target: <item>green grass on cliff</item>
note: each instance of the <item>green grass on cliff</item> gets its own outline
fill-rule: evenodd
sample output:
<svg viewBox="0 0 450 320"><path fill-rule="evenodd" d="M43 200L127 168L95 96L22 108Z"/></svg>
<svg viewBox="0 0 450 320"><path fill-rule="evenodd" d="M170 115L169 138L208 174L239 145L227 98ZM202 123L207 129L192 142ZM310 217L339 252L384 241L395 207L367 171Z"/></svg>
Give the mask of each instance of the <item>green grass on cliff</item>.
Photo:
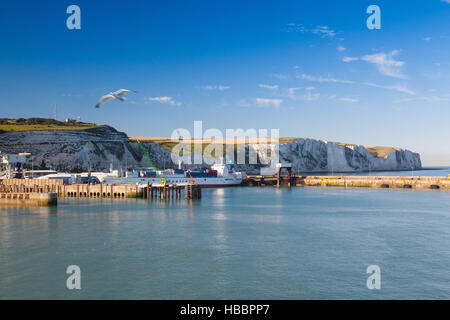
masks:
<svg viewBox="0 0 450 320"><path fill-rule="evenodd" d="M139 140L146 142L151 142L156 143L168 151L172 152L173 148L180 142L174 141L169 138L155 137L140 137ZM378 146L365 146L366 150L375 157L384 158L397 149L392 147ZM291 143L304 138L284 137L279 137L279 144ZM215 147L219 145L216 143L202 142L202 153L208 145L209 147L214 149L211 154L212 156L216 156L216 151ZM185 152L191 153L194 152L194 143L185 142L184 145ZM353 144L349 144L337 142L332 142L338 145L343 147L345 146L349 147L356 146ZM222 147L223 152L226 151L227 144L223 144ZM134 137L130 137L130 141L134 141L138 138ZM234 150L237 151L237 144L234 144Z"/></svg>
<svg viewBox="0 0 450 320"><path fill-rule="evenodd" d="M38 118L33 118L23 119L25 118L14 119L0 118L0 131L8 132L15 131L39 131L62 130L82 130L94 128L99 126L95 124L90 123L76 122L70 122L68 123L52 119Z"/></svg>
<svg viewBox="0 0 450 320"><path fill-rule="evenodd" d="M104 127L93 123L73 122L65 122L52 119L42 118L27 118L29 119L20 118L16 119L0 118L0 132L23 131L42 131L65 130L85 130L100 127ZM166 150L171 151L178 143L169 138L153 137L130 137L130 141L135 141L138 139L143 142L153 142L158 144ZM383 158L396 150L394 147L375 146L366 146L365 149L375 157ZM213 144L203 142L201 148L203 153L208 146L210 147L212 156L216 156L216 149L220 149L220 145L216 143L211 143ZM289 137L280 137L278 143L282 144L286 143L290 143L303 138ZM186 143L185 141L184 146L185 152L191 153L194 152L194 143ZM355 145L336 142L332 142L341 146L353 146ZM227 142L221 145L223 151L227 151ZM235 152L237 149L237 144L233 141Z"/></svg>

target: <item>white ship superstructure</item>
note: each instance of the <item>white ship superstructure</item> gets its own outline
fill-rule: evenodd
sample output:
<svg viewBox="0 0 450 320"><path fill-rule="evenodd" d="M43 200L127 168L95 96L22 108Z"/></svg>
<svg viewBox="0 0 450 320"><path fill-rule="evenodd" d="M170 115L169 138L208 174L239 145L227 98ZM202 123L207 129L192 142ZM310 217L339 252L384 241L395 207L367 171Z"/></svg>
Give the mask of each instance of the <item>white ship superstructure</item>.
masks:
<svg viewBox="0 0 450 320"><path fill-rule="evenodd" d="M210 169L202 171L196 171L177 169L172 169L149 171L140 171L126 172L125 177L121 177L113 175L106 175L97 178L103 183L108 184L135 184L144 185L148 183L155 184L163 183L176 184L186 184L193 183L202 185L204 187L215 187L236 186L241 184L243 177L243 173L234 171L234 165L230 163L226 165L220 164L215 164Z"/></svg>

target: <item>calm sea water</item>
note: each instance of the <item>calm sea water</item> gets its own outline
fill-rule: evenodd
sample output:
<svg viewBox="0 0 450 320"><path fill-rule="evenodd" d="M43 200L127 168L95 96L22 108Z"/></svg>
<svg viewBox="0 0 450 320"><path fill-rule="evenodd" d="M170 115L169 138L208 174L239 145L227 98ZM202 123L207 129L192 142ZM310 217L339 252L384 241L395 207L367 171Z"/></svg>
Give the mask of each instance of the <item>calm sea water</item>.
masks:
<svg viewBox="0 0 450 320"><path fill-rule="evenodd" d="M450 298L450 191L314 188L297 187L290 189L240 187L236 188L204 190L203 200L190 202L183 200L165 204L161 202L148 203L143 200L61 200L55 208L0 208L0 298L77 299L308 299L375 299ZM366 267L374 264L381 268L381 290L369 290L366 286ZM67 265L78 265L81 269L81 291L66 289Z"/></svg>

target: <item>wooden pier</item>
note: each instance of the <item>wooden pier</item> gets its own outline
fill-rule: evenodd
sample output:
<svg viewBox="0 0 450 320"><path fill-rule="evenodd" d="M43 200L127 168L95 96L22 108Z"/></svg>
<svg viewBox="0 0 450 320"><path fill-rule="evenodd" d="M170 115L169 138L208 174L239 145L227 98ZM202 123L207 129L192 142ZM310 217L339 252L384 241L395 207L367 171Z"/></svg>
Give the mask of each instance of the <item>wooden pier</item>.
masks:
<svg viewBox="0 0 450 320"><path fill-rule="evenodd" d="M174 199L182 199L182 193L184 190L184 198L189 200L190 199L201 199L201 186L197 184L185 184L181 185L171 184L159 184L153 185L148 183L144 191L148 200L155 199L167 199L165 200Z"/></svg>
<svg viewBox="0 0 450 320"><path fill-rule="evenodd" d="M181 199L181 193L184 188L183 186L164 184L153 185L149 183L148 182L146 188L145 186L146 197L148 201L155 199L169 200L170 199Z"/></svg>
<svg viewBox="0 0 450 320"><path fill-rule="evenodd" d="M200 185L196 184L190 184L185 186L185 198L188 199L201 199L202 195L202 190Z"/></svg>
<svg viewBox="0 0 450 320"><path fill-rule="evenodd" d="M286 186L323 187L355 187L378 188L391 188L431 190L450 190L450 177L411 177L389 176L304 176L286 175L282 176L279 175L275 176L247 176L244 180L242 185L253 186Z"/></svg>

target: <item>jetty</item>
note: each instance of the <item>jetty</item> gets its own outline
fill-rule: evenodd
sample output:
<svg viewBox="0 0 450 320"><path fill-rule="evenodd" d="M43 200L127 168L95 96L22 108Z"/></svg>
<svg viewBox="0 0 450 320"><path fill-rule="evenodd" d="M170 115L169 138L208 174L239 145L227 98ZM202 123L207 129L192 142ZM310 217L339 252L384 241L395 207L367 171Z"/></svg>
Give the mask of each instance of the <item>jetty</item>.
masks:
<svg viewBox="0 0 450 320"><path fill-rule="evenodd" d="M38 205L42 206L49 205L56 205L59 198L67 198L84 199L88 198L107 199L136 199L145 198L149 201L158 199L162 200L181 199L184 192L184 199L190 200L202 198L202 189L200 185L196 184L172 184L164 183L141 185L116 185L94 184L65 184L63 180L55 179L5 179L0 182L0 204L7 204Z"/></svg>
<svg viewBox="0 0 450 320"><path fill-rule="evenodd" d="M181 199L184 191L184 199L201 199L201 186L197 184L162 184L164 183L153 184L147 183L147 185L111 185L97 184L93 185L85 184L81 184L63 185L58 188L58 194L60 197L79 198L101 198L124 199L132 199L145 198L149 200L153 200L160 199L164 200L175 199Z"/></svg>
<svg viewBox="0 0 450 320"><path fill-rule="evenodd" d="M359 187L372 188L390 188L405 189L438 190L450 190L450 177L422 177L380 176L300 176L290 174L286 175L280 175L264 176L258 175L248 176L243 180L243 185L250 186L273 186L278 187L285 186L289 187L293 186L314 187L342 187L355 188Z"/></svg>
<svg viewBox="0 0 450 320"><path fill-rule="evenodd" d="M58 194L57 194L55 185L50 185L41 180L11 179L5 179L0 182L0 205L6 204L7 205L19 205L42 206L51 206L57 204Z"/></svg>
<svg viewBox="0 0 450 320"><path fill-rule="evenodd" d="M0 192L0 204L24 205L37 206L48 206L57 204L57 193L20 193L12 192L14 193L4 192Z"/></svg>

